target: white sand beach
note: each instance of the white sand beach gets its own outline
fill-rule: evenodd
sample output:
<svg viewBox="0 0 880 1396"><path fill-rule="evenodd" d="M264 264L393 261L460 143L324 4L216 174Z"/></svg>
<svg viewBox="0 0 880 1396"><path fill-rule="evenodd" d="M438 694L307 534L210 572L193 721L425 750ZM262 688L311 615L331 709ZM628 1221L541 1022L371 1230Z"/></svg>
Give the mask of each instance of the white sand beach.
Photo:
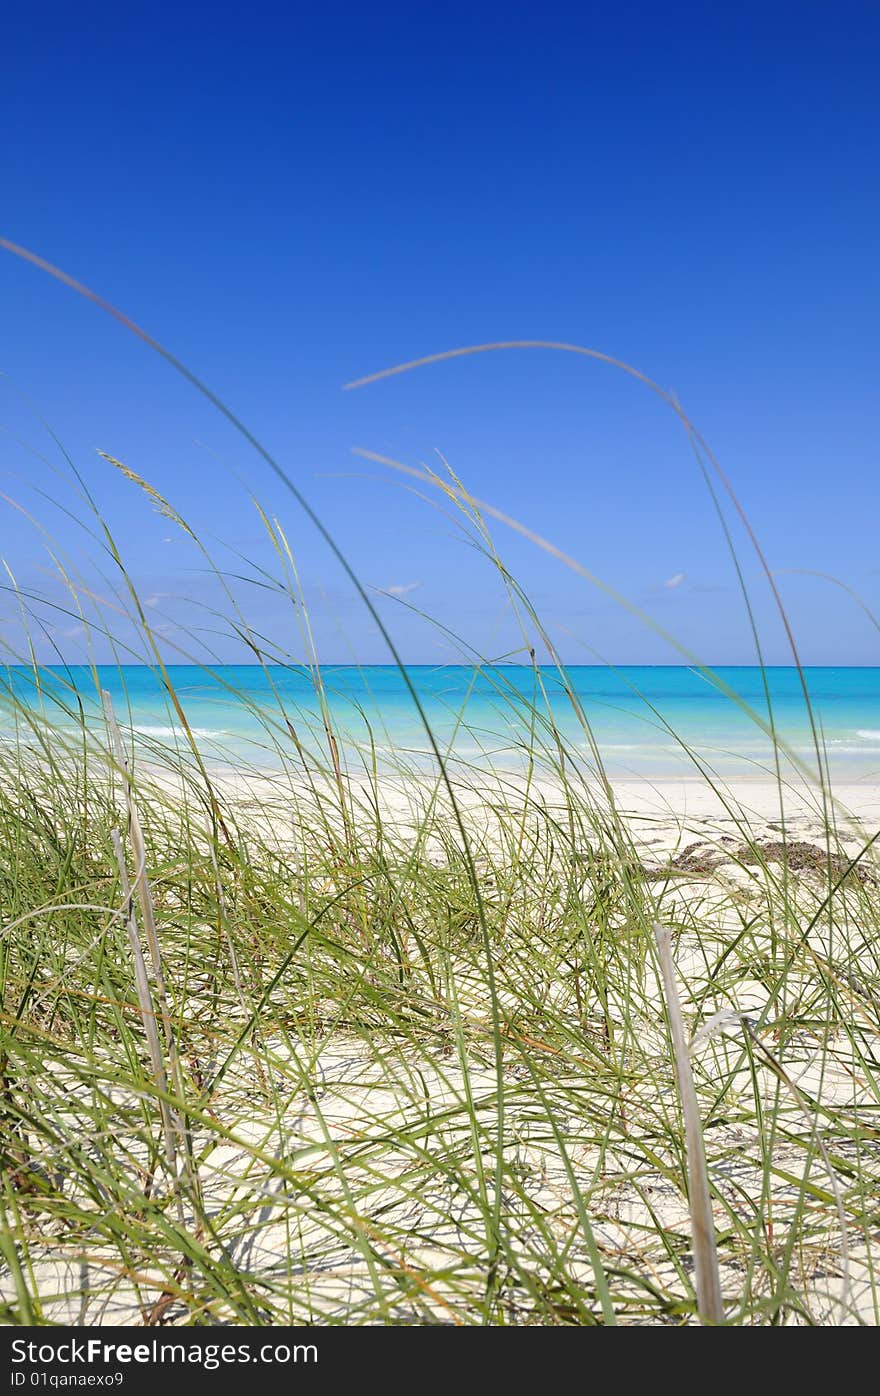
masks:
<svg viewBox="0 0 880 1396"><path fill-rule="evenodd" d="M182 1180L183 1225L212 1240L249 1291L283 1305L293 1321L466 1323L486 1284L486 1218L499 1163L504 1171L499 1214L518 1261L505 1300L511 1322L586 1321L577 1304L599 1315L596 1265L613 1278L613 1307L619 1322L644 1322L644 1285L666 1296L653 1321L694 1321L674 1300L688 1272L689 1207L671 1125L678 1111L659 980L648 947L619 898L613 971L592 1008L589 972L581 990L549 970L523 939L551 915L524 872L517 941L492 951L500 1030L493 1026L485 961L478 943L457 948L432 988L414 962L406 995L431 1028L387 1035L379 1022L353 1030L343 1003L330 1001L299 1022L278 987L251 1035L191 1129L200 1200L195 1210ZM788 1279L800 1296L786 1323L877 1324L874 1241L844 1217L848 1187L871 1170L851 1123L875 1108L865 1064L880 1048L870 991L863 988L853 927L821 916L822 868L829 820L814 792L770 784L740 781L721 794L695 782L619 782L613 792L641 872L676 932L676 966L702 1105L716 1228L726 1241L719 1260L722 1289L732 1321L744 1302L773 1304L773 1266L799 1233ZM176 1322L186 1313L184 1268L172 1283L162 1265L128 1270L105 1240L71 1243L50 1228L28 1244L29 1274L45 1320L72 1324ZM552 781L515 786L506 775L496 789L455 791L487 890L501 880L519 794L552 825L566 803ZM297 865L298 829L286 820L288 790L268 777L217 782L220 805L265 834ZM858 1033L794 1018L780 1041L778 988L759 966L771 954L790 957L786 994L816 996L826 975L848 996ZM836 857L858 853L880 826L880 785L856 784L835 791ZM396 829L404 850L432 795L445 808L449 793L411 781L380 786L384 827ZM120 1147L132 1168L147 1167L148 1143L136 1123L137 1093L111 1084L117 1063L104 1056ZM59 1131L72 1136L89 1129L89 1089L72 1069ZM789 923L764 920L778 895L803 908L803 943ZM177 1008L196 1044L204 1008L199 992ZM77 1187L62 1146L48 1162L62 1190ZM776 1133L768 1138L755 1111L756 1090L773 1105ZM218 1068L207 1038L198 1052L200 1080ZM367 818L375 790L351 790L353 808ZM837 1111L842 1124L820 1141L819 1121ZM0 1278L0 1303L14 1302L9 1274ZM766 1053L756 1061L748 1046L750 1031ZM361 973L373 979L381 965L369 956ZM811 1197L809 1229L803 1232L804 1198ZM583 1024L558 1039L559 1022ZM214 1298L210 1310L222 1319L226 1302ZM727 1103L719 1116L713 1078ZM245 1020L231 999L230 1024ZM798 854L785 864L783 838ZM332 783L317 799L332 806Z"/></svg>

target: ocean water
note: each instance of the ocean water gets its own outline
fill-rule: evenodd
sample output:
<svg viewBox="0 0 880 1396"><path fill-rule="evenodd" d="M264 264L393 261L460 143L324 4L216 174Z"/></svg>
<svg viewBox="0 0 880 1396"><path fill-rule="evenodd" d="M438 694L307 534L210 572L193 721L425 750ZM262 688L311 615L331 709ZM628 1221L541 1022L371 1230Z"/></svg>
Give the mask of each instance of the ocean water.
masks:
<svg viewBox="0 0 880 1396"><path fill-rule="evenodd" d="M770 717L782 742L803 762L816 769L815 747L798 672L791 668L722 667L714 671L716 683L692 668L671 666L625 667L571 666L566 672L609 772L617 777L686 775L697 770L686 746L722 775L759 776L773 770ZM517 767L531 741L552 750L549 715L574 754L589 759L589 744L556 670L523 667L411 666L407 671L439 747L463 763ZM297 741L307 750L327 753L320 708L308 669L225 665L208 672L195 667L170 666L175 692L206 761L228 767L271 769L297 760ZM159 748L187 749L182 726L157 673L147 667L104 667L95 673L86 667L0 670L0 741L32 740L32 733L48 724L71 737L82 715L97 740L103 740L98 685L110 692L118 720L131 741L148 753ZM392 666L328 666L321 671L331 721L346 763L376 762L380 770L404 763L415 769L434 761L423 721L400 672ZM808 668L805 674L816 723L833 776L839 779L880 780L880 668Z"/></svg>

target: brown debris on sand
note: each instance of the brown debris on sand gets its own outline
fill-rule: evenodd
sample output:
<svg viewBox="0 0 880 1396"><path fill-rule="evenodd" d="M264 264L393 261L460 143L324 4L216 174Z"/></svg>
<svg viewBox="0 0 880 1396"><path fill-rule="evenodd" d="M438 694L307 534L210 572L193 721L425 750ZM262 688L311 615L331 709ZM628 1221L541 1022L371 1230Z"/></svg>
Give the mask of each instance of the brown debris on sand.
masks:
<svg viewBox="0 0 880 1396"><path fill-rule="evenodd" d="M764 861L787 863L789 870L797 872L817 872L826 877L829 873L836 879L852 876L863 883L870 883L876 880L872 873L859 862L854 863L842 855L805 841L758 840L754 845L742 844L736 854L741 862L754 865Z"/></svg>
<svg viewBox="0 0 880 1396"><path fill-rule="evenodd" d="M642 873L650 881L672 876L707 877L721 870L731 862L754 867L769 863L785 864L790 872L820 874L824 879L830 875L834 880L857 880L864 885L876 884L876 875L860 861L854 862L841 853L835 853L805 840L788 840L759 839L752 843L741 842L736 847L723 849L713 842L700 840L691 843L664 864L642 865Z"/></svg>

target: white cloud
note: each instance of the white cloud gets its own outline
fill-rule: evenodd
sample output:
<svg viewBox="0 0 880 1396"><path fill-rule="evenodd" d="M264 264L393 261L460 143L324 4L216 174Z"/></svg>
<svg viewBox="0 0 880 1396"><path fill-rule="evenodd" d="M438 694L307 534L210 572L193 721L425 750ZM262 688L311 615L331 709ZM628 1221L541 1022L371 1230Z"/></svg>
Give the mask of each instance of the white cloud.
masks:
<svg viewBox="0 0 880 1396"><path fill-rule="evenodd" d="M408 595L422 585L420 581L416 581L406 584L399 584L386 587L381 589L385 594L396 597L402 597Z"/></svg>
<svg viewBox="0 0 880 1396"><path fill-rule="evenodd" d="M682 572L675 574L664 581L663 584L664 588L672 590L681 586L685 579L685 574Z"/></svg>

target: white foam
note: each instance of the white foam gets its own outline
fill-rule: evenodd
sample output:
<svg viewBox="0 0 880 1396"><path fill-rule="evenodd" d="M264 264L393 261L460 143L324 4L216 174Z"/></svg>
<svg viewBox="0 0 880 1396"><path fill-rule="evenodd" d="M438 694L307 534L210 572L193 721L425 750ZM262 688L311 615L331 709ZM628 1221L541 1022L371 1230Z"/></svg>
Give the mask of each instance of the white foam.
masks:
<svg viewBox="0 0 880 1396"><path fill-rule="evenodd" d="M147 736L166 738L186 738L187 734L184 728L170 725L146 724L136 724L131 728L136 733ZM225 736L223 730L200 728L195 727L189 730L195 738L209 739Z"/></svg>

